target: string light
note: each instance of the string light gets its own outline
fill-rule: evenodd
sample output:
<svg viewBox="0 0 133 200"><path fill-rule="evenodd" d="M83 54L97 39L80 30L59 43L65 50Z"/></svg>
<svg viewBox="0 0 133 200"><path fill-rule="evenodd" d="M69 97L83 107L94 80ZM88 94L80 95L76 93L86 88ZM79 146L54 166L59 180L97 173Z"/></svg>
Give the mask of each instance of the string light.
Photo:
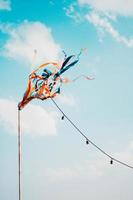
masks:
<svg viewBox="0 0 133 200"><path fill-rule="evenodd" d="M92 145L99 151L106 156L111 159L110 162L111 166L112 165L114 161L122 165L131 169L133 169L133 166L129 165L128 164L117 159L113 157L109 154L107 153L93 142L77 127L74 123L62 110L55 101L51 98L52 101L58 109L63 115L62 117L64 120L64 116L71 124L78 132L80 134L86 139L86 144L90 144L89 143Z"/></svg>
<svg viewBox="0 0 133 200"><path fill-rule="evenodd" d="M110 162L111 166L113 163L113 159L111 159Z"/></svg>
<svg viewBox="0 0 133 200"><path fill-rule="evenodd" d="M89 141L87 139L86 142L87 146L89 143Z"/></svg>
<svg viewBox="0 0 133 200"><path fill-rule="evenodd" d="M64 120L64 115L60 118L63 120Z"/></svg>

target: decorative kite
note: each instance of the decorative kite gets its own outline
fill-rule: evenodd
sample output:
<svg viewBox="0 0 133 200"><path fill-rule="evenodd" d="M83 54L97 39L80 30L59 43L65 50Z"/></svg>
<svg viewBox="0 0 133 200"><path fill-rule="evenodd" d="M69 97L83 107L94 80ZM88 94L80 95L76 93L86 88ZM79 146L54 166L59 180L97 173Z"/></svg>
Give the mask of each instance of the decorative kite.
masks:
<svg viewBox="0 0 133 200"><path fill-rule="evenodd" d="M83 48L78 55L73 55L67 56L65 52L64 51L65 57L63 63L61 64L53 62L44 63L36 69L29 75L28 86L26 91L22 100L18 105L18 109L20 110L24 108L24 106L30 102L31 100L36 98L38 99L45 100L49 98L53 98L59 94L60 94L60 88L62 84L62 83L66 83L71 82L69 79L65 78L62 77L62 74L72 67L79 61L79 57L81 54L83 50ZM82 76L89 80L90 80L93 78L83 75L80 76L75 79L71 81L75 81Z"/></svg>

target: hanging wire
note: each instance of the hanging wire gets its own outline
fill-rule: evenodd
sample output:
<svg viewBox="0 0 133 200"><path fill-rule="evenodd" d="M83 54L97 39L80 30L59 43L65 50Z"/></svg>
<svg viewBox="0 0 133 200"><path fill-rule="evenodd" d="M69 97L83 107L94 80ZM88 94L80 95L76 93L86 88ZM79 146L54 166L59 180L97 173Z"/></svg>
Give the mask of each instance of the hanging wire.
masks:
<svg viewBox="0 0 133 200"><path fill-rule="evenodd" d="M114 161L122 165L131 169L133 169L133 166L129 165L128 164L117 159L113 157L98 146L87 137L74 123L63 111L53 99L51 98L52 101L57 108L62 114L70 123L79 133L81 135L86 139L86 143L87 145L90 144L92 145L99 151L110 159L110 163L111 165L115 162Z"/></svg>

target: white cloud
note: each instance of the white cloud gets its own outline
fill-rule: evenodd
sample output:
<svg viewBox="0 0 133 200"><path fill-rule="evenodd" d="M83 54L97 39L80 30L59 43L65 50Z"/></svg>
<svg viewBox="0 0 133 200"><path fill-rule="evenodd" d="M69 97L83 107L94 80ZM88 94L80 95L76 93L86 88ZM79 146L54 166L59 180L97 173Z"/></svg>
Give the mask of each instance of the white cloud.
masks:
<svg viewBox="0 0 133 200"><path fill-rule="evenodd" d="M94 158L87 161L83 161L82 163L70 168L71 167L49 168L45 168L40 174L42 178L44 176L49 181L53 183L62 182L66 182L79 181L79 182L91 180L91 181L95 180L94 181L104 177L109 173L113 172L117 173L119 169L124 170L124 169L129 170L129 168L126 169L126 166L124 166L114 161L112 166L110 163L110 159L106 157L106 159L103 155L103 157ZM130 150L126 150L126 151L114 153L114 157L117 159L130 165L133 165L132 153Z"/></svg>
<svg viewBox="0 0 133 200"><path fill-rule="evenodd" d="M97 161L92 161L86 162L78 166L76 166L72 168L67 167L57 168L48 168L43 170L45 171L41 172L41 176L44 176L46 180L47 177L47 180L53 183L58 182L70 182L74 180L76 181L87 180L88 178L92 180L96 179L100 177L104 174L108 167L108 165L105 165L105 161L104 164L99 160Z"/></svg>
<svg viewBox="0 0 133 200"><path fill-rule="evenodd" d="M117 15L128 16L133 16L133 1L131 0L79 0L77 1L81 4L79 5L87 5L96 10L104 12L108 12L113 13Z"/></svg>
<svg viewBox="0 0 133 200"><path fill-rule="evenodd" d="M49 28L44 24L40 22L33 22L25 21L20 24L17 25L13 24L1 24L0 29L5 33L9 35L9 37L5 43L3 53L5 56L18 60L18 59L22 61L27 62L30 66L32 62L33 64L33 58L35 48L37 50L37 54L35 60L35 64L40 64L41 62L52 61L57 61L60 50L60 45L56 43L53 37L51 29Z"/></svg>
<svg viewBox="0 0 133 200"><path fill-rule="evenodd" d="M60 94L57 98L57 99L61 104L69 106L75 106L76 105L76 101L75 97L71 94L67 93L68 94L63 93L65 94Z"/></svg>
<svg viewBox="0 0 133 200"><path fill-rule="evenodd" d="M82 18L81 14L77 11L76 12L76 8L77 4L75 3L72 4L68 7L66 8L65 6L64 10L66 14L66 16L70 17L71 18L76 22L81 22Z"/></svg>
<svg viewBox="0 0 133 200"><path fill-rule="evenodd" d="M10 11L11 9L11 4L10 0L0 0L0 10L5 10Z"/></svg>
<svg viewBox="0 0 133 200"><path fill-rule="evenodd" d="M131 140L129 144L129 149L133 150L133 140Z"/></svg>
<svg viewBox="0 0 133 200"><path fill-rule="evenodd" d="M40 106L38 105L29 104L29 105L22 110L20 114L21 114L21 129L22 133L26 134L30 134L32 136L39 136L52 135L56 135L57 133L57 122L56 118L57 114L53 112L46 110ZM12 133L16 133L17 131L17 104L14 100L6 99L0 99L0 126L2 126Z"/></svg>
<svg viewBox="0 0 133 200"><path fill-rule="evenodd" d="M127 151L119 152L114 154L114 157L128 165L133 167L133 153L131 148L129 149L125 150ZM117 163L114 162L115 166L117 164L117 166L119 166L125 168L127 167L125 166L120 165L122 164ZM129 171L129 168L128 169Z"/></svg>
<svg viewBox="0 0 133 200"><path fill-rule="evenodd" d="M81 9L81 11L79 15L77 4L71 4L66 10L65 8L66 14L66 15L74 20L75 22L80 21L84 21L84 19L87 19L88 22L94 25L97 29L99 40L100 41L102 41L106 33L110 34L116 41L123 44L128 47L133 47L133 38L131 37L127 37L121 34L117 29L113 27L112 22L112 21L115 22L117 21L117 15L128 16L133 16L133 1L129 0L130 7L129 4L127 7L128 2L123 0L124 1L118 0L119 1L111 0L78 0L80 11ZM86 10L82 10L82 6L83 8L87 8ZM87 12L89 14L84 14Z"/></svg>
<svg viewBox="0 0 133 200"><path fill-rule="evenodd" d="M127 46L128 47L133 47L133 38L129 39L124 36L121 35L112 25L106 17L102 17L97 13L94 11L90 12L90 13L86 15L86 19L91 23L98 29L100 28L103 31L110 34L116 41L121 43Z"/></svg>
<svg viewBox="0 0 133 200"><path fill-rule="evenodd" d="M64 182L72 180L72 179L77 177L77 175L76 171L72 170L74 169L68 168L58 168L56 169L52 168L51 168L44 169L44 172L42 172L41 176L44 176L46 180L46 177L48 181L56 183L54 182L62 182L62 181Z"/></svg>

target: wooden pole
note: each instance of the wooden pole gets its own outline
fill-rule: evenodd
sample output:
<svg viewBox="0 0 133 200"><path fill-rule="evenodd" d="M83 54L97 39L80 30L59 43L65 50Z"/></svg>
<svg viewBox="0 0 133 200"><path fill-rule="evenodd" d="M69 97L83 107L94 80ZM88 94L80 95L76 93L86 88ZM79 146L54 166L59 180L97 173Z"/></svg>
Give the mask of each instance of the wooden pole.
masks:
<svg viewBox="0 0 133 200"><path fill-rule="evenodd" d="M19 189L18 187L19 191L18 190L19 194L19 200L22 200L21 195L22 197L21 192L21 136L20 121L20 111L18 108L18 185Z"/></svg>

